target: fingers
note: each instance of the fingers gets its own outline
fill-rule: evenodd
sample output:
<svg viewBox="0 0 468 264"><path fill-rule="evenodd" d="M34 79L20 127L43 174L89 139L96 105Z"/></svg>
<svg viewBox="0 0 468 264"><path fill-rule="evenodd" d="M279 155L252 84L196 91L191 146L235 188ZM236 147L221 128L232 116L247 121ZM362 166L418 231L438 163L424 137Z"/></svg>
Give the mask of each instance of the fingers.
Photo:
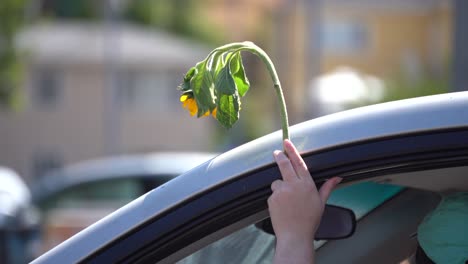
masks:
<svg viewBox="0 0 468 264"><path fill-rule="evenodd" d="M332 190L342 181L342 178L338 177L334 177L334 178L327 180L321 187L319 191L319 195L323 203L326 203Z"/></svg>
<svg viewBox="0 0 468 264"><path fill-rule="evenodd" d="M287 182L296 180L298 178L294 169L290 161L283 152L276 150L273 154L282 176L283 180Z"/></svg>
<svg viewBox="0 0 468 264"><path fill-rule="evenodd" d="M280 187L283 183L284 182L280 180L276 180L274 181L273 181L271 185L271 189L273 192L278 189L280 188Z"/></svg>
<svg viewBox="0 0 468 264"><path fill-rule="evenodd" d="M300 178L307 179L311 179L311 176L305 163L297 150L291 141L286 139L285 141L284 139L284 147L287 154L298 177Z"/></svg>

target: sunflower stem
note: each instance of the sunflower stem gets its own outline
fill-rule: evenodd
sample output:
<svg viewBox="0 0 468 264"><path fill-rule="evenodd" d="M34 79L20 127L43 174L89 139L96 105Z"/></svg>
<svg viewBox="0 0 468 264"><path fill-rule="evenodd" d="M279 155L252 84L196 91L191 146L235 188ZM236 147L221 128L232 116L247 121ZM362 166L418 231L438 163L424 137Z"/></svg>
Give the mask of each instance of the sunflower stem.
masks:
<svg viewBox="0 0 468 264"><path fill-rule="evenodd" d="M260 48L256 46L255 48L249 50L260 58L264 63L267 67L268 72L269 72L274 84L274 87L280 107L281 119L283 136L283 140L290 138L289 133L288 115L287 112L286 104L281 86L281 84L273 63L267 54Z"/></svg>
<svg viewBox="0 0 468 264"><path fill-rule="evenodd" d="M253 43L251 42L242 42L240 43L231 43L220 47L212 51L208 56L209 57L217 51L221 51L221 52L233 50L244 51L248 51L254 54L260 58L265 65L272 79L280 107L281 119L283 136L283 140L289 139L289 130L288 117L286 105L279 78L273 63L265 51Z"/></svg>

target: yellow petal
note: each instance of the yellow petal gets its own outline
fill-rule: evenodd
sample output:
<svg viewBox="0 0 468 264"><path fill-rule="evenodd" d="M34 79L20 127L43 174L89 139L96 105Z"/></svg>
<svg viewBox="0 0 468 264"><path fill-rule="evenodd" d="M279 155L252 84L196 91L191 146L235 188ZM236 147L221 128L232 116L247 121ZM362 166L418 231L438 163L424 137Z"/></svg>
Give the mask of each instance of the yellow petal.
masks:
<svg viewBox="0 0 468 264"><path fill-rule="evenodd" d="M198 113L198 108L196 102L193 98L189 98L188 100L187 98L187 108L189 111L191 115L192 116L193 116Z"/></svg>
<svg viewBox="0 0 468 264"><path fill-rule="evenodd" d="M180 97L180 102L184 102L190 97L186 94L182 94Z"/></svg>

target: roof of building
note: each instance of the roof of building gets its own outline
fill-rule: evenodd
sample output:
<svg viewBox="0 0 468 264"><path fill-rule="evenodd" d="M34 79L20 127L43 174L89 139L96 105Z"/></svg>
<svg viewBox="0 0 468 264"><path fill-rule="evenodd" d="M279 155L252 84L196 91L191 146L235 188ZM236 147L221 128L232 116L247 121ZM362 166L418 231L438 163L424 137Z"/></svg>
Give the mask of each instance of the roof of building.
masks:
<svg viewBox="0 0 468 264"><path fill-rule="evenodd" d="M162 65L166 68L178 66L189 67L201 60L208 54L209 49L201 44L189 39L185 39L159 30L145 28L137 25L119 23L110 25L106 24L75 22L61 22L39 24L29 27L19 34L18 41L19 47L25 51L27 58L37 63L60 64L92 64L115 63L130 65L148 65L156 67Z"/></svg>

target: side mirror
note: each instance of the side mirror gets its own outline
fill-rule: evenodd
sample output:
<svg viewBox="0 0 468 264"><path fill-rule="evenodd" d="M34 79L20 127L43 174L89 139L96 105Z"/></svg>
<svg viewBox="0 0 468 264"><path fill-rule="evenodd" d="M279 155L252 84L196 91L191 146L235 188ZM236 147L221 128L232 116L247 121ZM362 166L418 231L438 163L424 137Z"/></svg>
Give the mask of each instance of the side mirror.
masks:
<svg viewBox="0 0 468 264"><path fill-rule="evenodd" d="M352 210L342 207L327 204L325 207L324 212L322 216L321 222L318 228L314 240L328 240L341 239L349 237L354 233L356 225L356 218L354 213ZM270 218L269 218L257 223L256 226L261 229L265 232L274 235L274 233Z"/></svg>

